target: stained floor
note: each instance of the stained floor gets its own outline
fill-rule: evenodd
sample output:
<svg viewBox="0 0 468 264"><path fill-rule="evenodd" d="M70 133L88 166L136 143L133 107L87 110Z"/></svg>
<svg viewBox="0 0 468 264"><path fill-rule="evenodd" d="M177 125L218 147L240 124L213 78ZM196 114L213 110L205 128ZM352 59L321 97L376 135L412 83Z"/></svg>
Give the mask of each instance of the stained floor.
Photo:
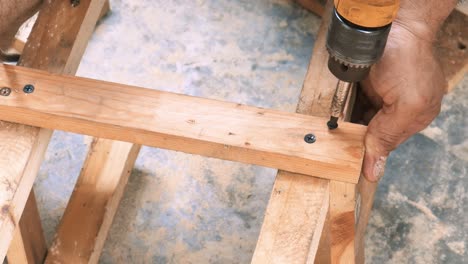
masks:
<svg viewBox="0 0 468 264"><path fill-rule="evenodd" d="M99 79L277 109L294 112L320 20L289 0L200 0L196 1L126 0L111 1L113 11L97 27L79 68L78 75ZM102 254L101 263L248 263L253 253L276 172L270 169L145 147L141 151ZM467 208L468 130L468 78L445 98L442 113L427 130L409 140L389 158L387 172L379 188L367 239L368 263L467 263ZM50 243L79 173L89 144L89 138L56 131L35 185L36 192L47 239Z"/></svg>

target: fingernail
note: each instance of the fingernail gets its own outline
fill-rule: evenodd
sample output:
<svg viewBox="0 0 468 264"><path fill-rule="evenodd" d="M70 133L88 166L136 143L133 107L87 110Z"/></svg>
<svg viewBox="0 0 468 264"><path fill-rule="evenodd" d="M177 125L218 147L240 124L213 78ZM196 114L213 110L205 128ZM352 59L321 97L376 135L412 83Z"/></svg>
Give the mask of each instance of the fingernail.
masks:
<svg viewBox="0 0 468 264"><path fill-rule="evenodd" d="M386 156L380 156L378 160L376 162L374 166L374 170L373 171L374 175L377 180L377 181L381 181L380 180L384 175L385 170L385 166L387 158Z"/></svg>

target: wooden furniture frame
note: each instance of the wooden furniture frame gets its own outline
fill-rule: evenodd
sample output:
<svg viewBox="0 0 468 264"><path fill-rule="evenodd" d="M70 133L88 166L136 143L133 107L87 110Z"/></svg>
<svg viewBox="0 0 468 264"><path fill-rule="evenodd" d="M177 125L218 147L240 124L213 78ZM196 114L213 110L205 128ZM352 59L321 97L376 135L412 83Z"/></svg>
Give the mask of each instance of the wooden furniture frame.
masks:
<svg viewBox="0 0 468 264"><path fill-rule="evenodd" d="M7 254L9 263L97 263L132 168L142 144L282 169L278 172L252 262L254 263L364 263L364 234L369 217L376 185L360 177L365 127L343 122L339 130L331 132L326 129L325 123L336 82L326 67L325 34L331 12L325 12L297 109L297 114L276 111L81 78L71 77L76 71L88 40L98 19L110 9L106 0L82 0L78 6L72 7L68 1L45 1L25 48L19 65L37 70L11 66L0 66L0 86L11 88L11 95L0 97L0 152L0 234L0 260ZM53 244L48 248L45 242L32 186L52 133L51 129L59 129L96 136L92 143L86 160L55 237ZM311 144L304 143L306 133L315 133L316 142ZM348 120L351 113L354 98L352 95L343 119ZM27 84L34 84L34 93L25 93L22 88ZM194 111L182 110L184 105L194 105ZM275 140L262 137L266 132L274 136ZM331 0L324 9L331 11Z"/></svg>

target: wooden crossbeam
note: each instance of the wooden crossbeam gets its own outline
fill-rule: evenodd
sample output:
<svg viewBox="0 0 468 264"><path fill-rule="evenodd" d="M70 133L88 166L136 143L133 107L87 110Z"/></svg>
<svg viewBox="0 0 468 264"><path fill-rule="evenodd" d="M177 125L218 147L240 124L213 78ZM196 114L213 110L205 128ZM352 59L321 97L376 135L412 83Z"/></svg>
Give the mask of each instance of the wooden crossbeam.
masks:
<svg viewBox="0 0 468 264"><path fill-rule="evenodd" d="M363 155L363 137L366 130L364 126L353 124L342 124L340 129L329 131L326 125L326 119L253 107L237 104L118 84L76 77L54 75L43 72L12 66L0 66L0 87L12 87L12 93L8 96L0 96L1 119L15 122L130 142L189 153L287 170L293 172L353 183L358 182ZM314 133L317 139L314 144L309 144L304 141L304 136L309 133ZM22 87L27 84L35 84L35 93L25 94Z"/></svg>
<svg viewBox="0 0 468 264"><path fill-rule="evenodd" d="M45 70L56 73L64 73L73 74L78 67L80 59L85 49L105 0L81 0L81 4L73 9L68 1L46 1L43 5L41 11L24 50L20 64L24 66ZM0 126L0 209L0 233L2 237L0 241L0 260L3 260L26 203L52 133L50 130L11 123L1 121Z"/></svg>

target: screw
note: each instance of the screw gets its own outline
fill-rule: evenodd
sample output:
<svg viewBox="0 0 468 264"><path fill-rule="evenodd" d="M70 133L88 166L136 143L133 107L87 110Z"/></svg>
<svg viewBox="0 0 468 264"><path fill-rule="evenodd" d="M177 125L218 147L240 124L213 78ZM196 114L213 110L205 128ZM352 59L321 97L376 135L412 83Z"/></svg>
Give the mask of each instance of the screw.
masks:
<svg viewBox="0 0 468 264"><path fill-rule="evenodd" d="M306 136L305 134L304 140L306 143L311 144L315 142L316 142L316 136L313 134L307 134Z"/></svg>
<svg viewBox="0 0 468 264"><path fill-rule="evenodd" d="M34 92L35 88L33 85L29 84L28 84L24 86L23 91L24 93L29 94Z"/></svg>
<svg viewBox="0 0 468 264"><path fill-rule="evenodd" d="M79 5L80 4L80 0L71 0L71 3L72 7L75 7Z"/></svg>
<svg viewBox="0 0 468 264"><path fill-rule="evenodd" d="M7 87L4 87L0 89L0 95L3 96L9 96L11 93L11 89Z"/></svg>

